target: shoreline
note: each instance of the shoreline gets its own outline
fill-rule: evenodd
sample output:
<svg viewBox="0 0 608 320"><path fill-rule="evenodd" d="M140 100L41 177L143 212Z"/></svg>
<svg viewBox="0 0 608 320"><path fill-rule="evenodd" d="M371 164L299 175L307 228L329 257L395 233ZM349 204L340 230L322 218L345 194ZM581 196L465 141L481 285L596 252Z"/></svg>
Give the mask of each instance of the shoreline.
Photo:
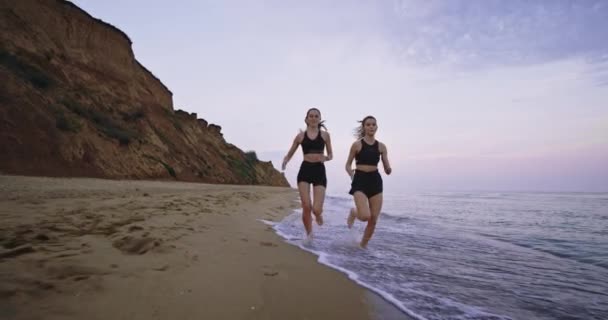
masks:
<svg viewBox="0 0 608 320"><path fill-rule="evenodd" d="M3 221L0 231L1 252L24 245L31 251L0 259L0 317L10 319L74 319L78 318L181 319L268 319L299 318L332 319L338 318L361 319L405 319L409 317L374 293L350 280L346 274L320 263L317 256L287 243L274 230L259 220L278 222L294 210L297 193L294 189L283 187L216 185L185 182L29 177L0 175L1 205L0 217Z"/></svg>

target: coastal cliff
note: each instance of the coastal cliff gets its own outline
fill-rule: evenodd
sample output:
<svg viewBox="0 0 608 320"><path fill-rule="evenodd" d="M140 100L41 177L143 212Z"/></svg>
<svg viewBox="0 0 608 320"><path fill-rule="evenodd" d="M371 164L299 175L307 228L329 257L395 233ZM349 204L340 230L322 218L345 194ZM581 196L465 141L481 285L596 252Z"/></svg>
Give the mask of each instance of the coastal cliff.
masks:
<svg viewBox="0 0 608 320"><path fill-rule="evenodd" d="M64 0L0 0L0 126L0 172L10 174L56 176L81 176L120 179L172 179L213 183L289 186L284 176L268 162L259 161L255 152L245 152L225 141L219 125L209 123L195 114L180 110L174 110L171 91L156 77L136 60L128 36L116 27L93 17L72 3Z"/></svg>

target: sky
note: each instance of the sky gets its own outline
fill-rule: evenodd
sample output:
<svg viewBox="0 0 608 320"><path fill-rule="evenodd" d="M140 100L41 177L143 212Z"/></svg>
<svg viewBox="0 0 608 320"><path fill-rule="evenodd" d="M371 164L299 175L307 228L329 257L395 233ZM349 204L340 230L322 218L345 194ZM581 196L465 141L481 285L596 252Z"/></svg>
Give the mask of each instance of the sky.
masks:
<svg viewBox="0 0 608 320"><path fill-rule="evenodd" d="M135 57L172 90L175 108L197 113L199 117L220 125L226 140L244 150L255 150L261 160L272 161L277 169L298 131L305 128L304 119L307 108L319 107L332 138L335 159L327 163L329 193L346 194L350 181L344 169L357 121L374 114L378 123L377 139L386 144L394 174L384 177L386 191L561 191L608 192L608 1L447 0L325 1L240 1L78 0L72 1L93 16L120 28L132 39ZM284 173L293 187L302 156L299 149Z"/></svg>

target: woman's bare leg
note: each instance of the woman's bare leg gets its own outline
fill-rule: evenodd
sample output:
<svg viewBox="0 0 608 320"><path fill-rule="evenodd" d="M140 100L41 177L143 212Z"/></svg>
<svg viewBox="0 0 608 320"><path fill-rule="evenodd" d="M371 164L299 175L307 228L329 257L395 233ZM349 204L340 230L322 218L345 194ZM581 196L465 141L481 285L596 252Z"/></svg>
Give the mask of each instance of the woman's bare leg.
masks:
<svg viewBox="0 0 608 320"><path fill-rule="evenodd" d="M360 244L364 249L371 238L375 230L376 225L382 206L383 201L383 197L382 193L375 195L369 199L369 207L371 215L366 226L363 237Z"/></svg>
<svg viewBox="0 0 608 320"><path fill-rule="evenodd" d="M315 219L318 225L322 225L323 223L323 217L322 217L325 194L326 188L323 186L314 186L313 189L313 202L312 211L315 216Z"/></svg>
<svg viewBox="0 0 608 320"><path fill-rule="evenodd" d="M311 201L310 198L310 184L305 182L298 183L298 188L301 201L302 211L302 219L307 235L310 235L312 231Z"/></svg>
<svg viewBox="0 0 608 320"><path fill-rule="evenodd" d="M348 217L347 222L348 227L351 228L354 222L355 218L357 218L362 221L368 221L371 215L369 206L368 205L368 200L365 194L360 191L356 191L353 196L354 198L356 208L352 208Z"/></svg>

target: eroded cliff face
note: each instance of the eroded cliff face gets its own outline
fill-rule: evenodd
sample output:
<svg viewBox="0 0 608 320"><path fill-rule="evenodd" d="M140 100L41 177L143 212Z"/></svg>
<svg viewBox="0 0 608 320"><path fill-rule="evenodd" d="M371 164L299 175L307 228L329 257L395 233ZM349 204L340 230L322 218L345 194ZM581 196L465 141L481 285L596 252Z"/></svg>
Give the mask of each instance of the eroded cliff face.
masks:
<svg viewBox="0 0 608 320"><path fill-rule="evenodd" d="M172 179L218 183L288 186L285 177L273 168L271 163L258 161L254 153L246 153L224 140L220 127L183 111L173 111L172 92L134 58L129 37L116 28L94 18L70 2L59 0L0 0L0 145L0 172L13 174L148 179Z"/></svg>

